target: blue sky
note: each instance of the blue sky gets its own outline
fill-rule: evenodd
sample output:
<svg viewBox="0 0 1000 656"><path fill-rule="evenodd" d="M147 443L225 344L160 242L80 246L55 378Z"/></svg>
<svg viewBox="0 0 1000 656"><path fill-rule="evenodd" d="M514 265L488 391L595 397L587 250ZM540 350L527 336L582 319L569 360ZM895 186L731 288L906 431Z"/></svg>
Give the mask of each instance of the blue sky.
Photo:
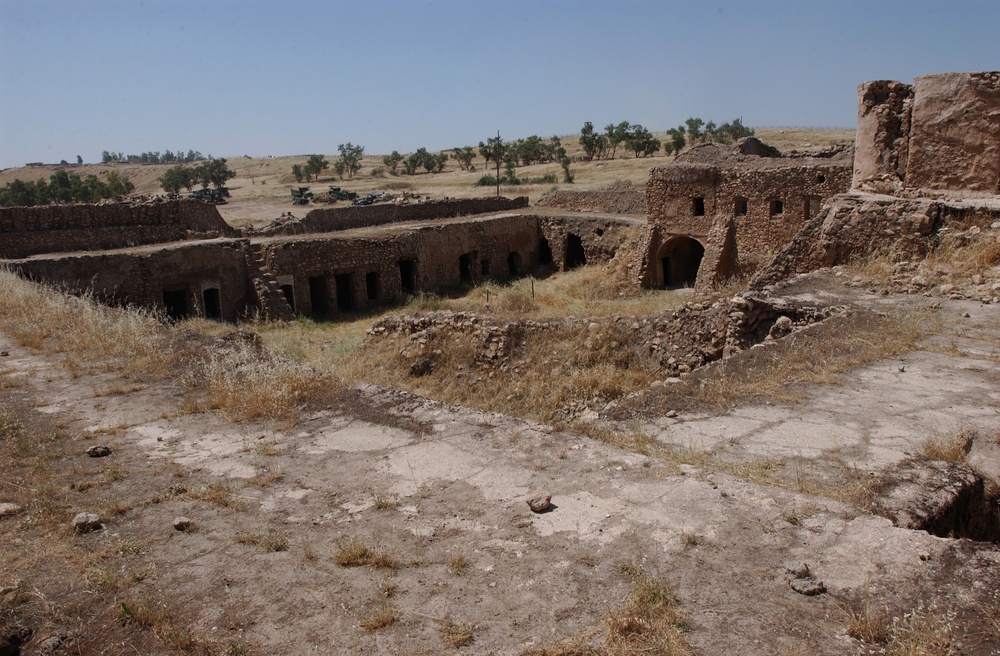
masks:
<svg viewBox="0 0 1000 656"><path fill-rule="evenodd" d="M473 145L500 130L505 138L575 134L588 119L598 126L625 120L659 131L696 116L721 123L740 116L748 126L855 126L856 86L869 78L911 81L914 76L941 72L1000 70L1000 0L864 0L740 0L693 1L491 0L259 1L245 0L0 0L0 168L32 161L99 161L102 150L136 152L193 149L218 157L331 153L348 140L376 153Z"/></svg>

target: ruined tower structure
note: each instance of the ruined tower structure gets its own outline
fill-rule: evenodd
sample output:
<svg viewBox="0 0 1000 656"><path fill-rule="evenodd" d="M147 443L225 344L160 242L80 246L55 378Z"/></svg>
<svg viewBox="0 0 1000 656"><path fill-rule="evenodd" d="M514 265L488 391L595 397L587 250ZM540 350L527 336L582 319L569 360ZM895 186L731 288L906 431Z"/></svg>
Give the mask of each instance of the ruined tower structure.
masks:
<svg viewBox="0 0 1000 656"><path fill-rule="evenodd" d="M859 112L852 189L879 191L910 197L917 195L943 197L958 195L970 197L1000 194L1000 72L981 72L977 73L949 73L917 77L913 85L892 81L870 81L859 85Z"/></svg>

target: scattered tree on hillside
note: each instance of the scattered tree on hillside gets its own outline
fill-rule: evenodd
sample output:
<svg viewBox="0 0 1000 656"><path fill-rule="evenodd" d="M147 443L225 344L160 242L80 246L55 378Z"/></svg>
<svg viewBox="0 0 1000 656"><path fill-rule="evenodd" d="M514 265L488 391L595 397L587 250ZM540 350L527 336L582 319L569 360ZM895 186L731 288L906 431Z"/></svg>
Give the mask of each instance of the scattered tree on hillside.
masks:
<svg viewBox="0 0 1000 656"><path fill-rule="evenodd" d="M319 175L324 169L329 168L329 161L324 158L320 155L311 155L305 164L303 170L307 178L311 175L313 176L314 180L318 182Z"/></svg>
<svg viewBox="0 0 1000 656"><path fill-rule="evenodd" d="M662 145L666 154L679 153L686 145L685 127L681 126L667 130L667 134L671 140L666 142Z"/></svg>
<svg viewBox="0 0 1000 656"><path fill-rule="evenodd" d="M509 148L509 144L505 143L498 137L491 137L485 142L479 141L478 152L486 160L487 165L492 161L495 166L498 162L502 162Z"/></svg>
<svg viewBox="0 0 1000 656"><path fill-rule="evenodd" d="M397 150L393 150L391 154L383 157L383 164L389 171L391 175L398 175L397 170L400 163L403 162L403 157Z"/></svg>
<svg viewBox="0 0 1000 656"><path fill-rule="evenodd" d="M227 160L223 157L218 159L210 159L195 168L198 180L206 189L209 185L213 185L217 188L223 187L229 179L235 177L236 172L227 168Z"/></svg>
<svg viewBox="0 0 1000 656"><path fill-rule="evenodd" d="M422 168L429 173L437 173L442 171L448 159L448 154L444 152L436 153L438 154L430 153L426 148L422 147L410 155L403 161L404 173L408 175L413 175L417 173L418 169Z"/></svg>
<svg viewBox="0 0 1000 656"><path fill-rule="evenodd" d="M605 126L605 135L611 151L609 156L612 161L615 157L617 146L625 141L629 134L630 124L627 120L616 125L612 124Z"/></svg>
<svg viewBox="0 0 1000 656"><path fill-rule="evenodd" d="M291 168L294 178L297 183L301 183L305 178L305 174L303 170L303 166L300 164L293 164Z"/></svg>
<svg viewBox="0 0 1000 656"><path fill-rule="evenodd" d="M601 159L606 153L608 146L608 140L605 135L595 134L593 124L588 121L584 125L581 131L579 142L584 151L584 157L586 160Z"/></svg>
<svg viewBox="0 0 1000 656"><path fill-rule="evenodd" d="M101 162L105 164L116 163L147 164L157 164L188 163L207 159L198 151L189 150L186 154L179 150L176 154L167 149L161 156L159 151L142 153L138 155L126 155L121 152L110 152L106 150L102 152Z"/></svg>
<svg viewBox="0 0 1000 656"><path fill-rule="evenodd" d="M31 206L48 204L52 202L68 203L75 202L95 202L105 199L122 197L134 191L134 185L125 177L112 170L103 182L92 174L82 178L75 173L71 174L61 169L51 175L48 182L41 180L31 183L16 179L0 190L0 206Z"/></svg>
<svg viewBox="0 0 1000 656"><path fill-rule="evenodd" d="M470 146L467 146L453 149L451 157L457 161L461 170L471 171L475 170L475 166L471 163L475 156L475 150Z"/></svg>
<svg viewBox="0 0 1000 656"><path fill-rule="evenodd" d="M81 155L77 155L77 165L82 165L83 163L83 159Z"/></svg>
<svg viewBox="0 0 1000 656"><path fill-rule="evenodd" d="M642 125L636 124L631 126L627 130L623 140L626 147L635 153L636 157L645 156L649 156L659 151L662 142L657 139L645 128Z"/></svg>
<svg viewBox="0 0 1000 656"><path fill-rule="evenodd" d="M346 144L341 144L337 146L340 153L339 161L344 165L338 175L342 177L342 172L347 173L349 179L361 169L361 159L364 153L364 147L359 145L354 145L349 142ZM337 170L335 165L335 172Z"/></svg>
<svg viewBox="0 0 1000 656"><path fill-rule="evenodd" d="M569 184L573 183L574 179L569 167L571 162L570 158L567 156L563 156L561 159L561 165L563 173L563 182Z"/></svg>

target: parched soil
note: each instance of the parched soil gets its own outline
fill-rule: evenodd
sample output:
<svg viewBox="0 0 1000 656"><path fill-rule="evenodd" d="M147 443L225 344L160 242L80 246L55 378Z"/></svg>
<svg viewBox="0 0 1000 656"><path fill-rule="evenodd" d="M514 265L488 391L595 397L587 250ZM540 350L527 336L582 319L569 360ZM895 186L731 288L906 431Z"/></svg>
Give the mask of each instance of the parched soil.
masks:
<svg viewBox="0 0 1000 656"><path fill-rule="evenodd" d="M719 411L674 411L667 394L629 422L577 427L590 435L634 433L640 449L624 450L587 435L368 386L328 407L309 409L296 424L233 423L192 405L185 381L126 378L117 370L67 365L63 357L31 351L0 334L0 430L3 467L0 500L21 506L0 522L0 653L423 654L587 653L551 649L573 639L612 654L604 645L608 613L626 605L636 570L667 581L683 614L683 637L694 654L875 654L885 646L847 635L853 619L876 607L911 628L922 618L927 644L944 640L956 654L1000 654L1000 548L995 544L896 527L877 504L884 477L905 459L930 459L927 440L971 436L964 459L986 479L1000 479L1000 306L961 301L877 297L820 276L791 290L799 296L867 305L883 311L918 307L933 334L914 351L837 376L830 384L802 387L799 403L761 402ZM75 534L71 522L78 512L100 512L103 529ZM525 502L538 492L551 495L552 508L536 515ZM84 452L94 445L109 446L112 455L95 459ZM178 516L191 520L185 531L173 527Z"/></svg>

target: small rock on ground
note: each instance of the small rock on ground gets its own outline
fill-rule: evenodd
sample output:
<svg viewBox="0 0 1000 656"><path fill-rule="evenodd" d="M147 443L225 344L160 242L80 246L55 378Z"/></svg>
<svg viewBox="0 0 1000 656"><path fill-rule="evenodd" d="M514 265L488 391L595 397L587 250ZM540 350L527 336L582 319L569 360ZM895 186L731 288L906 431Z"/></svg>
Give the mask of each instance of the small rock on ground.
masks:
<svg viewBox="0 0 1000 656"><path fill-rule="evenodd" d="M194 522L190 519L183 516L179 516L174 518L173 522L173 526L175 530L182 531L188 531L194 526Z"/></svg>
<svg viewBox="0 0 1000 656"><path fill-rule="evenodd" d="M102 445L95 445L90 447L86 451L87 455L93 458L99 458L108 456L112 453L109 447Z"/></svg>
<svg viewBox="0 0 1000 656"><path fill-rule="evenodd" d="M21 511L21 507L19 505L12 503L8 503L0 503L0 518L14 515Z"/></svg>
<svg viewBox="0 0 1000 656"><path fill-rule="evenodd" d="M100 516L94 513L81 512L74 517L73 522L73 526L77 533L86 533L103 528Z"/></svg>
<svg viewBox="0 0 1000 656"><path fill-rule="evenodd" d="M541 493L537 493L527 500L527 503L532 512L537 513L541 513L547 511L551 506L551 495Z"/></svg>

